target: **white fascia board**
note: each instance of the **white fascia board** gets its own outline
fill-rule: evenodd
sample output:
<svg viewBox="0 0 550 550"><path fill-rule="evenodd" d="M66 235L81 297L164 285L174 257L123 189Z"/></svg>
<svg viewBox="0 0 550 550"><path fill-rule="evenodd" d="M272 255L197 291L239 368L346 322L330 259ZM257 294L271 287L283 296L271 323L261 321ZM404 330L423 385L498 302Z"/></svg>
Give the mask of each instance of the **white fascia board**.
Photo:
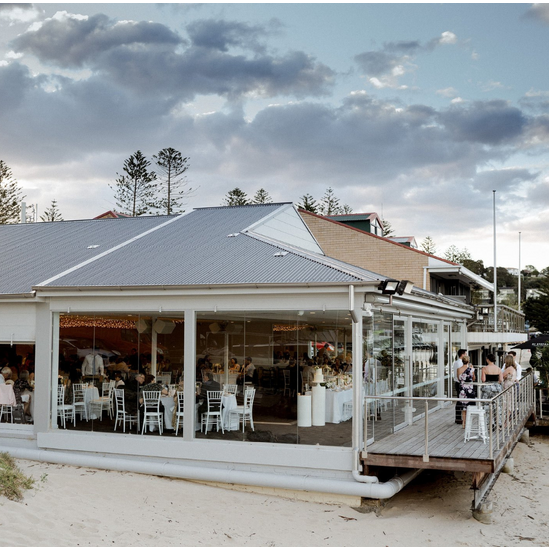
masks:
<svg viewBox="0 0 550 550"><path fill-rule="evenodd" d="M494 290L494 285L490 282L477 275L469 270L463 266L459 265L445 265L447 266L430 267L428 268L430 273L434 273L449 274L453 273L467 280L469 283L476 284L486 289L490 290Z"/></svg>

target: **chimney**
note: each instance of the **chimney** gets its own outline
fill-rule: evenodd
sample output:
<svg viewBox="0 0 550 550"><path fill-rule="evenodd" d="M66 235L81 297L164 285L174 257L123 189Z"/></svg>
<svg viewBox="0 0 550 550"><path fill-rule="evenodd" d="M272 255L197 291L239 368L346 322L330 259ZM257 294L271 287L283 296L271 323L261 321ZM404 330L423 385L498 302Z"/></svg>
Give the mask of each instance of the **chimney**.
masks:
<svg viewBox="0 0 550 550"><path fill-rule="evenodd" d="M22 202L21 205L21 223L26 223L26 202Z"/></svg>

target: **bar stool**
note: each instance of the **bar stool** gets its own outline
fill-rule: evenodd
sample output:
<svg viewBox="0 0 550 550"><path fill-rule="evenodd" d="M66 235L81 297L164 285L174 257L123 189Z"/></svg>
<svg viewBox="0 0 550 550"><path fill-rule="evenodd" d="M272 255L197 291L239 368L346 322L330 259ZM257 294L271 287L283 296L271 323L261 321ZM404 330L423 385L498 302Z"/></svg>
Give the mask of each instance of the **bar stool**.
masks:
<svg viewBox="0 0 550 550"><path fill-rule="evenodd" d="M467 406L466 417L464 442L470 441L472 439L482 439L484 444L487 443L488 438L485 419L485 410L481 408L473 406ZM474 418L478 420L474 423Z"/></svg>

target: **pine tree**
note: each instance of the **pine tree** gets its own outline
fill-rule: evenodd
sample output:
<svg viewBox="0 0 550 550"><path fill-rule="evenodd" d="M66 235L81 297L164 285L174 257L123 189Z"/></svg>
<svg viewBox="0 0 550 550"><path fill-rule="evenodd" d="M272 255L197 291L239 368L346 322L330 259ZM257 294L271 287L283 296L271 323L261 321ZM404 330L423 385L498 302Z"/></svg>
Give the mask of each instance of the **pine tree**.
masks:
<svg viewBox="0 0 550 550"><path fill-rule="evenodd" d="M452 245L445 251L444 258L450 261L461 264L466 260L471 260L471 256L469 251L465 248L460 251L456 245ZM498 277L498 270L497 275Z"/></svg>
<svg viewBox="0 0 550 550"><path fill-rule="evenodd" d="M395 236L394 233L393 229L389 221L385 220L382 220L382 236L387 238Z"/></svg>
<svg viewBox="0 0 550 550"><path fill-rule="evenodd" d="M0 224L18 223L21 212L21 201L26 197L22 194L21 189L13 176L11 169L6 165L4 161L0 160Z"/></svg>
<svg viewBox="0 0 550 550"><path fill-rule="evenodd" d="M319 211L325 216L337 215L342 212L342 208L339 200L334 194L334 190L330 187L325 191L325 195L322 197Z"/></svg>
<svg viewBox="0 0 550 550"><path fill-rule="evenodd" d="M250 204L248 198L245 192L237 187L229 191L224 199L223 205L228 206L238 206Z"/></svg>
<svg viewBox="0 0 550 550"><path fill-rule="evenodd" d="M109 185L115 192L115 198L117 206L123 210L121 211L134 217L149 213L156 207L155 198L156 187L153 183L156 179L156 175L154 171L149 171L148 168L151 164L139 150L125 160L123 169L126 174L124 175L117 174L118 178L115 181L115 185Z"/></svg>
<svg viewBox="0 0 550 550"><path fill-rule="evenodd" d="M45 222L50 221L63 221L63 217L57 207L57 200L52 200L50 208L46 210L42 216L40 216L41 220Z"/></svg>
<svg viewBox="0 0 550 550"><path fill-rule="evenodd" d="M268 204L273 202L272 198L270 196L266 190L262 188L260 188L256 193L253 198L251 202L253 204Z"/></svg>
<svg viewBox="0 0 550 550"><path fill-rule="evenodd" d="M180 152L172 148L165 148L158 153L158 155L153 155L159 170L157 176L159 184L158 187L163 189L163 196L156 203L156 207L166 212L167 215L180 211L183 205L183 200L191 194L192 188L185 189L186 179L184 175L189 167L189 157L183 157Z"/></svg>
<svg viewBox="0 0 550 550"><path fill-rule="evenodd" d="M434 255L436 254L436 247L435 243L431 237L429 236L428 236L422 241L421 246L421 250L429 254Z"/></svg>
<svg viewBox="0 0 550 550"><path fill-rule="evenodd" d="M303 210L313 213L318 214L319 208L314 198L310 194L306 194L300 198L301 202L297 204L297 207Z"/></svg>
<svg viewBox="0 0 550 550"><path fill-rule="evenodd" d="M352 207L346 204L342 206L341 210L341 214L352 214L353 212L353 211Z"/></svg>

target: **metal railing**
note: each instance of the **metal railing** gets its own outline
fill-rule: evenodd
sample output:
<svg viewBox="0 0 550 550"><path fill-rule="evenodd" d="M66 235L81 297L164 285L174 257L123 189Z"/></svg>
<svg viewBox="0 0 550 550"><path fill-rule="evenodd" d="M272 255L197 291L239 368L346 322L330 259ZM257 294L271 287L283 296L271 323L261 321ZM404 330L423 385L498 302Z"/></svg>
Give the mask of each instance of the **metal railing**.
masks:
<svg viewBox="0 0 550 550"><path fill-rule="evenodd" d="M530 414L534 412L534 388L533 373L528 373L525 377L510 387L502 391L490 399L476 398L469 399L461 398L433 397L385 396L378 396L368 395L364 397L363 424L363 452L367 455L368 426L369 411L378 407L378 403L385 400L404 401L411 407L413 402L424 402L424 413L410 420L409 426L424 419L424 461L429 461L429 418L430 414L453 403L471 402L486 411L487 429L489 449L489 458L493 460L495 451L499 451L509 440L519 425L525 423ZM437 405L430 410L429 403ZM483 387L482 383L477 387Z"/></svg>
<svg viewBox="0 0 550 550"><path fill-rule="evenodd" d="M497 323L495 329L494 316L494 305L485 305L477 306L482 315L481 319L475 321L469 325L468 330L472 332L510 332L514 333L521 332L525 332L525 315L514 309L503 305L497 305Z"/></svg>

